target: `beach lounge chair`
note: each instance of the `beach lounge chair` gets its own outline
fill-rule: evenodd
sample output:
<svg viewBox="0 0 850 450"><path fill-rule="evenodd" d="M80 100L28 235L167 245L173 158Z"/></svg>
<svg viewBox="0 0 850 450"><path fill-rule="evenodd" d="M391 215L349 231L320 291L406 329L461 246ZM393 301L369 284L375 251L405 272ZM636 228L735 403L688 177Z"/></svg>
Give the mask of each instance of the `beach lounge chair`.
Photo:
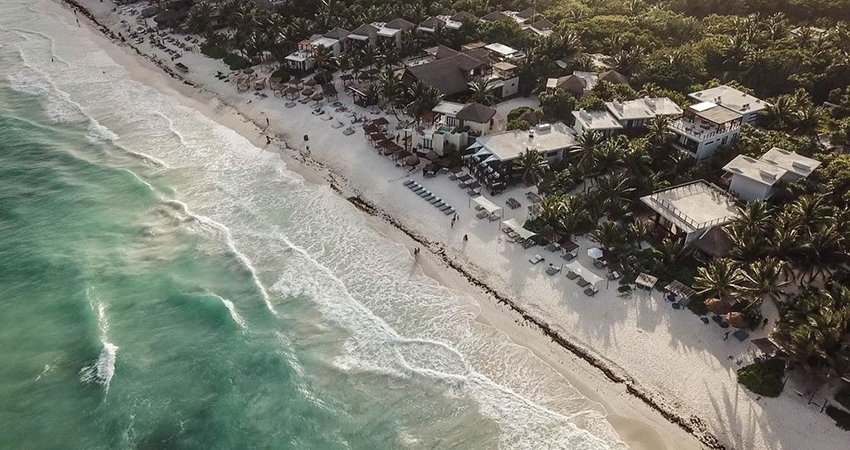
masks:
<svg viewBox="0 0 850 450"><path fill-rule="evenodd" d="M529 259L529 262L534 265L535 265L545 260L546 259L538 254L533 257Z"/></svg>
<svg viewBox="0 0 850 450"><path fill-rule="evenodd" d="M749 333L742 329L738 330L732 334L739 342L743 342L745 340L749 337Z"/></svg>
<svg viewBox="0 0 850 450"><path fill-rule="evenodd" d="M430 200L436 197L431 193L429 192L428 194L423 197L423 199L430 202Z"/></svg>
<svg viewBox="0 0 850 450"><path fill-rule="evenodd" d="M531 239L527 239L529 240L525 240L522 244L523 248L527 249L536 245Z"/></svg>
<svg viewBox="0 0 850 450"><path fill-rule="evenodd" d="M426 190L428 189L424 189L417 194L418 195L423 198L429 195L431 195L430 191Z"/></svg>
<svg viewBox="0 0 850 450"><path fill-rule="evenodd" d="M501 220L501 217L498 215L494 213L491 213L488 218L490 222Z"/></svg>
<svg viewBox="0 0 850 450"><path fill-rule="evenodd" d="M350 128L346 128L343 132L343 134L347 136L351 135L355 133L355 131L353 128L349 127Z"/></svg>
<svg viewBox="0 0 850 450"><path fill-rule="evenodd" d="M557 243L551 242L553 243L550 243L545 247L547 251L554 252L559 251L561 247L559 247L561 246Z"/></svg>
<svg viewBox="0 0 850 450"><path fill-rule="evenodd" d="M552 276L560 272L561 268L552 264L550 264L546 271L548 275Z"/></svg>
<svg viewBox="0 0 850 450"><path fill-rule="evenodd" d="M440 202L442 200L438 197L434 197L433 199L429 200L429 203L433 204L431 205L438 203L436 202Z"/></svg>
<svg viewBox="0 0 850 450"><path fill-rule="evenodd" d="M422 186L418 185L414 185L414 186L409 188L415 193L419 193L419 192L424 190L424 188Z"/></svg>
<svg viewBox="0 0 850 450"><path fill-rule="evenodd" d="M448 207L450 208L446 210L445 209L444 214L449 215L454 214L456 212L454 208L452 207Z"/></svg>
<svg viewBox="0 0 850 450"><path fill-rule="evenodd" d="M617 271L612 271L607 274L607 278L610 280L616 280L620 278L621 276L621 274Z"/></svg>
<svg viewBox="0 0 850 450"><path fill-rule="evenodd" d="M583 278L582 277L578 277L577 281L576 279L577 284L581 287L586 287L590 285L590 283Z"/></svg>
<svg viewBox="0 0 850 450"><path fill-rule="evenodd" d="M441 200L436 203L433 205L439 209L442 209L446 204Z"/></svg>
<svg viewBox="0 0 850 450"><path fill-rule="evenodd" d="M588 287L583 291L585 295L586 295L590 297L596 296L595 295L598 291L599 290L594 287Z"/></svg>
<svg viewBox="0 0 850 450"><path fill-rule="evenodd" d="M483 219L487 217L489 215L487 211L481 211L477 213L476 216L479 219Z"/></svg>
<svg viewBox="0 0 850 450"><path fill-rule="evenodd" d="M570 261L576 258L576 254L572 252L566 252L560 257L565 260Z"/></svg>
<svg viewBox="0 0 850 450"><path fill-rule="evenodd" d="M403 183L404 186L408 187L416 183L412 180L408 180Z"/></svg>
<svg viewBox="0 0 850 450"><path fill-rule="evenodd" d="M570 270L570 271L567 272L566 277L571 280L573 280L577 278L579 276L576 273Z"/></svg>

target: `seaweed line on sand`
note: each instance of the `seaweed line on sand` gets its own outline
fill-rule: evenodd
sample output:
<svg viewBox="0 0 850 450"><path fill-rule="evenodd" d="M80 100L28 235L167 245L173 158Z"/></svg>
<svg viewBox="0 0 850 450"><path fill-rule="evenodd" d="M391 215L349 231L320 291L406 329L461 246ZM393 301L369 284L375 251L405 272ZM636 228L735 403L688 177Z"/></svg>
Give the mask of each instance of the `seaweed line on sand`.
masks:
<svg viewBox="0 0 850 450"><path fill-rule="evenodd" d="M423 245L442 260L444 264L459 273L470 283L488 294L520 316L525 323L532 325L558 345L586 362L604 374L611 382L624 385L628 393L635 397L660 414L667 420L695 437L705 446L712 449L723 450L727 448L718 438L708 431L704 421L696 416L685 417L678 414L641 387L638 383L627 374L616 370L589 350L567 339L542 319L531 314L515 302L482 281L458 262L450 257L441 243L431 241L408 228L403 223L359 195L345 197L349 202L364 213L380 218L405 234L411 239ZM87 18L94 27L115 43L131 48L140 56L150 61L172 78L190 86L206 91L177 73L160 60L144 53L134 46L121 39L116 33L98 21L90 11L75 0L60 0ZM330 188L340 195L344 195L338 184L346 185L346 190L357 191L338 174L332 172L326 165L302 154L303 163L319 167L325 172L330 182ZM257 123L240 114L259 128ZM293 149L284 142L284 146L289 149ZM218 97L214 92L207 92Z"/></svg>

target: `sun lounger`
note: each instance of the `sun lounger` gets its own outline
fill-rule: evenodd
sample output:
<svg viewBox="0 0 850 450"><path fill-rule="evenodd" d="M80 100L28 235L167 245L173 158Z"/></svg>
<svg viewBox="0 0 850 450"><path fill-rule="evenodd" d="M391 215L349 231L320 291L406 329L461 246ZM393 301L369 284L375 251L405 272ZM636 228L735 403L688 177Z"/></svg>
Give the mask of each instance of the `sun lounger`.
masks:
<svg viewBox="0 0 850 450"><path fill-rule="evenodd" d="M598 291L598 289L590 287L588 287L583 291L586 296L593 297Z"/></svg>
<svg viewBox="0 0 850 450"><path fill-rule="evenodd" d="M429 195L431 195L430 191L426 190L428 189L424 189L417 194L418 195L423 198Z"/></svg>
<svg viewBox="0 0 850 450"><path fill-rule="evenodd" d="M577 284L581 287L586 287L590 285L590 283L583 278L582 277L578 277L577 281L576 279Z"/></svg>
<svg viewBox="0 0 850 450"><path fill-rule="evenodd" d="M452 209L450 205L447 204L442 207L439 208L440 210L444 212L449 210Z"/></svg>
<svg viewBox="0 0 850 450"><path fill-rule="evenodd" d="M442 200L441 200L436 203L434 203L434 206L440 209L442 209L442 207L446 205Z"/></svg>
<svg viewBox="0 0 850 450"><path fill-rule="evenodd" d="M529 262L534 265L535 265L545 260L546 259L538 254L533 257L529 259Z"/></svg>
<svg viewBox="0 0 850 450"><path fill-rule="evenodd" d="M609 280L616 280L620 278L621 276L621 274L617 271L613 271L611 272L610 272L606 275Z"/></svg>
<svg viewBox="0 0 850 450"><path fill-rule="evenodd" d="M536 245L532 240L528 239L529 240L525 240L522 244L523 248L527 249Z"/></svg>
<svg viewBox="0 0 850 450"><path fill-rule="evenodd" d="M477 213L476 216L479 219L483 219L487 217L489 215L487 211L481 211Z"/></svg>
<svg viewBox="0 0 850 450"><path fill-rule="evenodd" d="M576 273L570 270L570 271L567 272L566 277L571 280L573 280L577 278L579 276Z"/></svg>
<svg viewBox="0 0 850 450"><path fill-rule="evenodd" d="M416 183L412 180L408 180L403 183L404 186L410 186Z"/></svg>
<svg viewBox="0 0 850 450"><path fill-rule="evenodd" d="M555 275L561 271L561 267L550 264L551 265L547 268L546 273L551 276Z"/></svg>
<svg viewBox="0 0 850 450"><path fill-rule="evenodd" d="M437 197L432 198L434 199L429 200L429 203L434 204L441 202L441 198Z"/></svg>
<svg viewBox="0 0 850 450"><path fill-rule="evenodd" d="M431 193L430 192L422 198L427 201L429 201L436 197Z"/></svg>
<svg viewBox="0 0 850 450"><path fill-rule="evenodd" d="M355 131L353 128L349 127L350 128L346 128L343 132L343 134L347 136L351 135L355 133Z"/></svg>
<svg viewBox="0 0 850 450"><path fill-rule="evenodd" d="M560 250L560 245L556 243L550 243L545 247L547 251L555 252Z"/></svg>
<svg viewBox="0 0 850 450"><path fill-rule="evenodd" d="M567 252L562 255L561 258L565 260L570 261L576 258L576 256L575 254L571 252Z"/></svg>
<svg viewBox="0 0 850 450"><path fill-rule="evenodd" d="M454 208L450 207L449 208L449 209L444 211L444 214L449 215L454 214L456 212Z"/></svg>
<svg viewBox="0 0 850 450"><path fill-rule="evenodd" d="M490 222L501 220L501 217L498 215L494 213L491 213L488 218Z"/></svg>
<svg viewBox="0 0 850 450"><path fill-rule="evenodd" d="M420 185L414 185L409 188L415 193L417 193L424 190L424 189L425 188Z"/></svg>
<svg viewBox="0 0 850 450"><path fill-rule="evenodd" d="M742 329L740 329L733 333L733 335L739 342L743 342L745 340L749 337L749 333L748 333Z"/></svg>

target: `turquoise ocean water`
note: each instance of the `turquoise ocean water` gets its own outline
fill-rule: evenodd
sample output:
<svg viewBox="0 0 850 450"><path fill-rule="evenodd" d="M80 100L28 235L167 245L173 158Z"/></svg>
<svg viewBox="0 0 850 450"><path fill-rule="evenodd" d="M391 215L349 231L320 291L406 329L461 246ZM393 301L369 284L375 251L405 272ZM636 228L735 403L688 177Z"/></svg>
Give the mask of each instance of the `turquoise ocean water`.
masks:
<svg viewBox="0 0 850 450"><path fill-rule="evenodd" d="M304 183L272 154L260 150L230 130L150 88L132 81L89 31L76 26L71 12L50 1L12 2L0 1L0 382L0 448L550 448L599 449L623 447L596 405L586 399L550 368L494 330L475 321L477 307L471 298L436 284L419 273L407 251L373 231L357 211L327 188Z"/></svg>

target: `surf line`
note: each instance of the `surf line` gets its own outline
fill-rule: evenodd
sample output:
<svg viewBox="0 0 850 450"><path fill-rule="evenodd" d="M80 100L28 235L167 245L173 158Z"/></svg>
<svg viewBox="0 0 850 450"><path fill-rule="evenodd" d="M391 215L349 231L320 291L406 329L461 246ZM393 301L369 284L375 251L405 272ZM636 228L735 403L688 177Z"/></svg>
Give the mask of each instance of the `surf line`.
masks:
<svg viewBox="0 0 850 450"><path fill-rule="evenodd" d="M521 316L526 323L534 326L554 342L599 370L612 382L625 385L627 392L640 400L668 420L696 438L708 448L719 450L728 449L718 438L708 431L704 421L697 416L685 417L677 414L673 410L657 400L628 375L621 375L587 350L563 337L542 319L535 317L513 301L478 279L458 263L450 258L441 244L434 243L410 230L399 221L385 213L359 196L346 197L349 202L366 214L381 218L430 250L448 266L456 271L474 285L478 287ZM60 0L82 14L102 33L118 45L125 45L131 48L141 57L150 61L172 78L190 86L205 90L181 76L157 59L146 55L137 48L120 39L113 31L98 21L90 11L74 0ZM325 165L311 158L304 156L310 163L327 170ZM330 188L342 196L340 188L331 182ZM286 148L291 149L287 144Z"/></svg>

